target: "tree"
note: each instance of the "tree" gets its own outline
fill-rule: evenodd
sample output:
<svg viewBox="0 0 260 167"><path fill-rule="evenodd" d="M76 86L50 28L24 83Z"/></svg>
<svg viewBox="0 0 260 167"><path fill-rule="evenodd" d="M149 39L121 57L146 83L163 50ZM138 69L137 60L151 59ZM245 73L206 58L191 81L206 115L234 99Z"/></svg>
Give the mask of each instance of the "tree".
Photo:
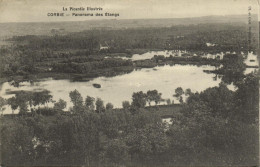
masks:
<svg viewBox="0 0 260 167"><path fill-rule="evenodd" d="M113 108L114 107L112 103L107 103L106 105L106 109L107 111L111 111Z"/></svg>
<svg viewBox="0 0 260 167"><path fill-rule="evenodd" d="M180 102L181 104L183 101L182 95L184 94L184 93L183 89L180 87L179 87L175 89L175 94L173 96L177 98ZM181 103L181 101L182 101L182 102Z"/></svg>
<svg viewBox="0 0 260 167"><path fill-rule="evenodd" d="M40 92L27 92L28 99L30 107L31 107L31 111L33 112L33 110L32 106L34 106L34 107L47 104L52 101L52 95L50 95L50 91L46 90L44 90ZM40 109L39 106L37 110L41 115L41 111L44 111L44 109ZM48 110L50 110L49 108Z"/></svg>
<svg viewBox="0 0 260 167"><path fill-rule="evenodd" d="M235 105L239 114L237 114L239 118L245 122L250 123L252 123L259 118L259 78L256 74L252 73L246 75L244 79L241 81L237 83L238 88L236 91L234 96L235 100Z"/></svg>
<svg viewBox="0 0 260 167"><path fill-rule="evenodd" d="M5 107L4 107L7 103L6 99L5 99L0 96L0 111L2 111L2 116L3 114L4 109L5 111Z"/></svg>
<svg viewBox="0 0 260 167"><path fill-rule="evenodd" d="M59 101L55 103L54 104L54 109L60 110L61 111L66 108L67 102L61 99L59 99Z"/></svg>
<svg viewBox="0 0 260 167"><path fill-rule="evenodd" d="M74 106L73 107L73 111L75 112L82 111L83 107L83 99L80 93L75 89L75 90L70 92L69 95L71 99L71 103L72 102Z"/></svg>
<svg viewBox="0 0 260 167"><path fill-rule="evenodd" d="M132 156L133 159L142 162L146 160L150 160L154 159L155 161L164 156L160 156L165 154L162 154L167 150L168 144L166 133L164 132L165 128L163 124L161 123L152 122L152 124L145 124L143 128L137 129L127 134L126 141L127 145L129 148L129 152ZM162 161L159 162L162 163Z"/></svg>
<svg viewBox="0 0 260 167"><path fill-rule="evenodd" d="M116 140L113 140L108 143L107 142L107 146L105 146L105 157L110 161L108 162L112 163L112 167L114 165L116 166L122 164L124 164L128 159L129 158L128 153L127 147L124 141L122 140L114 139Z"/></svg>
<svg viewBox="0 0 260 167"><path fill-rule="evenodd" d="M12 112L13 115L14 113L14 109L15 111L18 107L18 103L17 105L16 98L14 97L12 97L7 100L7 104L11 106Z"/></svg>
<svg viewBox="0 0 260 167"><path fill-rule="evenodd" d="M166 100L167 105L170 105L171 104L171 100L169 99Z"/></svg>
<svg viewBox="0 0 260 167"><path fill-rule="evenodd" d="M181 95L179 98L179 101L182 105L183 101L183 97Z"/></svg>
<svg viewBox="0 0 260 167"><path fill-rule="evenodd" d="M28 105L31 98L31 94L27 92L23 91L20 91L16 93L15 97L12 97L9 102L10 103L13 110L17 109L19 106L19 114L24 115L28 110Z"/></svg>
<svg viewBox="0 0 260 167"><path fill-rule="evenodd" d="M215 115L220 115L223 117L227 117L230 115L232 115L234 104L234 95L233 91L229 90L225 84L220 84L220 86L218 87L209 88L199 94L199 98L196 100L202 100L207 103L207 106L209 106L214 114Z"/></svg>
<svg viewBox="0 0 260 167"><path fill-rule="evenodd" d="M1 128L0 126L1 133L1 137L0 137L2 145L1 146L1 163L3 163L7 165L8 166L17 166L22 165L22 166L29 162L33 162L34 161L35 153L32 140L34 135L34 132L35 126L28 126L26 120L27 118L18 117L17 119L10 119L4 123L1 122Z"/></svg>
<svg viewBox="0 0 260 167"><path fill-rule="evenodd" d="M35 92L31 93L31 97L30 102L35 106L41 105L45 105L45 104L50 102L52 99L52 95L50 95L50 91L46 90L39 92ZM30 95L29 93L28 95Z"/></svg>
<svg viewBox="0 0 260 167"><path fill-rule="evenodd" d="M202 162L212 163L211 159L220 154L219 161L214 162L217 167L220 164L234 164L244 162L256 162L258 154L258 150L252 147L259 142L257 137L258 133L258 123L255 122L255 118L258 117L257 110L252 115L249 108L242 108L243 104L249 102L251 97L255 103L255 109L256 105L255 97L257 99L258 79L252 77L246 78L244 80L235 92L228 89L225 84L221 84L217 87L209 88L200 93L193 93L188 97L187 104L181 110L182 115L176 119L170 127L168 134L172 149L174 154L173 148L178 148L175 152L184 159L190 161L189 164L194 164L198 162ZM197 162L193 162L192 158L196 155ZM247 138L254 135L255 139ZM237 146L240 146L240 151L237 151ZM248 92L249 98L245 97ZM205 159L205 154L209 158ZM183 146L180 142L185 143ZM185 154L185 152L189 152L189 154ZM242 89L246 87L249 89Z"/></svg>
<svg viewBox="0 0 260 167"><path fill-rule="evenodd" d="M184 92L182 88L180 87L179 87L175 89L175 95L173 96L180 97L182 95L183 95Z"/></svg>
<svg viewBox="0 0 260 167"><path fill-rule="evenodd" d="M96 104L96 110L99 114L100 113L105 111L104 103L102 99L98 98L97 97Z"/></svg>
<svg viewBox="0 0 260 167"><path fill-rule="evenodd" d="M95 107L94 105L95 99L95 98L88 96L87 96L85 100L85 106L86 106L88 110L93 111Z"/></svg>
<svg viewBox="0 0 260 167"><path fill-rule="evenodd" d="M130 109L130 102L128 101L123 101L122 103L123 109L127 110Z"/></svg>
<svg viewBox="0 0 260 167"><path fill-rule="evenodd" d="M156 105L161 101L161 93L157 93L159 92L156 90L150 90L148 91L147 91L146 95L148 103L149 103L150 106L151 104L151 102L154 101Z"/></svg>
<svg viewBox="0 0 260 167"><path fill-rule="evenodd" d="M146 104L146 94L141 91L139 92L133 93L132 98L132 106L138 108L144 108Z"/></svg>
<svg viewBox="0 0 260 167"><path fill-rule="evenodd" d="M233 82L234 85L239 82L244 78L244 72L246 68L243 57L241 55L233 54L228 54L224 56L223 61L223 67L221 67L218 71L219 74L221 74L222 80L224 82L228 84L230 84Z"/></svg>
<svg viewBox="0 0 260 167"><path fill-rule="evenodd" d="M185 90L185 95L187 96L192 94L190 93L192 93L190 88L189 88Z"/></svg>

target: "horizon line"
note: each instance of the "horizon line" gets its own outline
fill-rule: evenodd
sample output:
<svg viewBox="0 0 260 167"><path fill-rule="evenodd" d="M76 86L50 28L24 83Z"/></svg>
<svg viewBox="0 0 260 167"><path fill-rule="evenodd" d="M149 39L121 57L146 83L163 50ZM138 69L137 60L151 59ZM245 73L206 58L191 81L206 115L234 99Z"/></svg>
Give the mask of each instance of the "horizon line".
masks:
<svg viewBox="0 0 260 167"><path fill-rule="evenodd" d="M111 19L97 19L81 20L70 20L58 21L60 20L52 21L18 21L2 22L0 20L0 24L15 23L46 23L69 22L78 22L95 21L99 21L116 20L116 21L123 20L148 20L165 19L191 19L207 17L219 17L236 16L247 16L247 14L231 14L229 15L207 15L203 16L187 17L173 17L157 18L125 18L121 19L117 18ZM253 16L259 16L256 14L251 14L251 18Z"/></svg>

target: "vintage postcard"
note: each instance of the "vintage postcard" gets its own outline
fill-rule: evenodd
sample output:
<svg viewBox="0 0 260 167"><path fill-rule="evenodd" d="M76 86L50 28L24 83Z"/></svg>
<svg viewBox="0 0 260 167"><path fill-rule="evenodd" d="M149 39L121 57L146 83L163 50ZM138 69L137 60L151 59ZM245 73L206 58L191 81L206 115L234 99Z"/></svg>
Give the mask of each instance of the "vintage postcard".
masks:
<svg viewBox="0 0 260 167"><path fill-rule="evenodd" d="M253 0L62 0L0 0L0 158L1 166L70 166L98 167L111 166L125 167L180 166L259 166L259 22L259 0Z"/></svg>

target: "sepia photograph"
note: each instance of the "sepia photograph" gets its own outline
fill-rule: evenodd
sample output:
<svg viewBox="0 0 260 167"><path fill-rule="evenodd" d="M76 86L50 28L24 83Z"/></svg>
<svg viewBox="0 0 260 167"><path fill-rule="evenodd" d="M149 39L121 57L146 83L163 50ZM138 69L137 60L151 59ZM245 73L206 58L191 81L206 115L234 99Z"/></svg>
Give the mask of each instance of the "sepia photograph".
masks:
<svg viewBox="0 0 260 167"><path fill-rule="evenodd" d="M259 166L259 67L260 49L259 45L260 7L259 0L53 0L0 0L0 167L32 167L36 166L47 167L55 166L70 167L161 167L196 166Z"/></svg>

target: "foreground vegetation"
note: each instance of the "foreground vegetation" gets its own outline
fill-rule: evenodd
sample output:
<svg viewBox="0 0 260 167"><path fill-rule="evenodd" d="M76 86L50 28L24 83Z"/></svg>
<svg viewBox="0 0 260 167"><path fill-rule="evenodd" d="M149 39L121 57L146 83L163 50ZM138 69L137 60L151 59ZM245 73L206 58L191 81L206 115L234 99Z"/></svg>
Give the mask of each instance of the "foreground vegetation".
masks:
<svg viewBox="0 0 260 167"><path fill-rule="evenodd" d="M237 91L230 91L223 82L217 87L209 88L200 93L194 93L189 90L184 91L180 88L176 88L174 96L179 99L181 108L172 112L173 124L167 126L161 119L162 110L160 106L154 107L145 107L147 103L160 101L160 95L157 91L139 92L133 93L132 102L123 102L123 109L113 109L113 105L109 103L105 106L101 99L94 99L88 95L84 101L81 94L75 90L70 93L73 106L68 113L61 110L67 106L63 100L58 101L50 109L42 108L33 113L26 114L27 110L23 102L19 103L20 116L5 116L1 118L1 155L3 164L8 165L63 165L112 166L127 165L125 166L192 165L257 165L259 156L258 149L259 142L258 133L258 79L256 75L251 73L237 83ZM43 96L33 95L37 97L43 97L41 101L50 99L46 91ZM167 110L174 110L176 106L168 103ZM180 99L184 93L189 96L185 102ZM37 106L36 98L30 104Z"/></svg>

